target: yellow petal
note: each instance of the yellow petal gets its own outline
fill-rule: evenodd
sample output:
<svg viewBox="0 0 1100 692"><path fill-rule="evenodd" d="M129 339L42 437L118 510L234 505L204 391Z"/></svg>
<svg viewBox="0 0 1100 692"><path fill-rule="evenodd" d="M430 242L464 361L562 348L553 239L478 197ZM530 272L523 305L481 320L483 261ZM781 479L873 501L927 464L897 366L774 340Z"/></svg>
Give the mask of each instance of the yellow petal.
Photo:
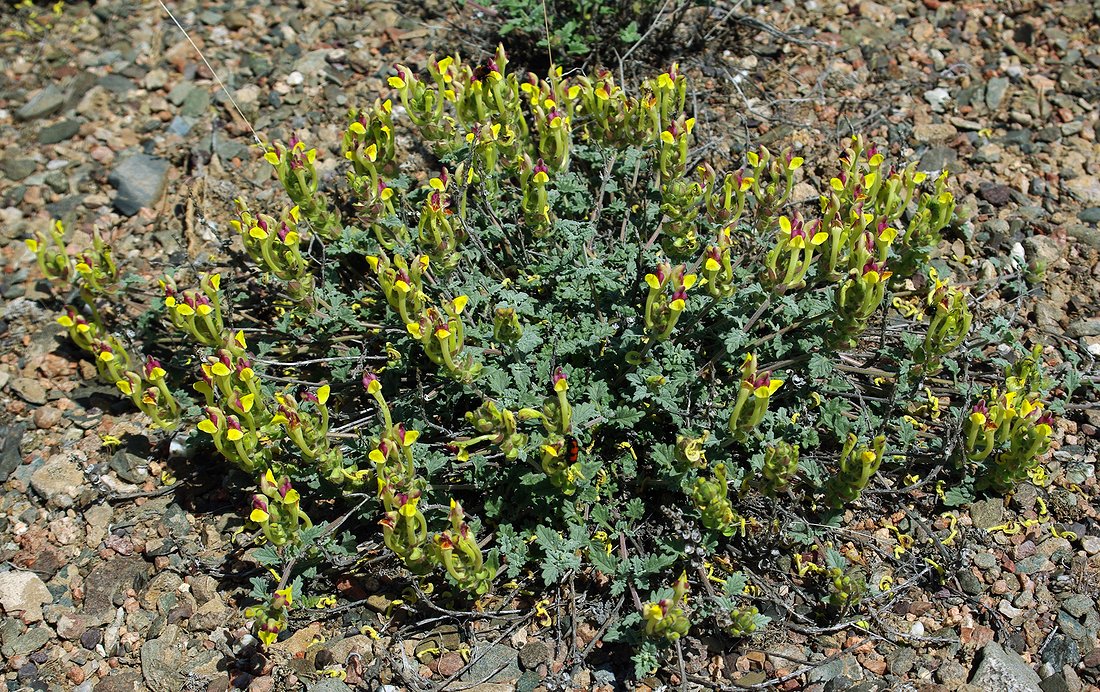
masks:
<svg viewBox="0 0 1100 692"><path fill-rule="evenodd" d="M452 306L455 314L461 314L468 302L468 296L462 295L455 298L452 302Z"/></svg>
<svg viewBox="0 0 1100 692"><path fill-rule="evenodd" d="M690 289L696 282L698 278L696 274L688 274L683 277L683 285L685 289Z"/></svg>
<svg viewBox="0 0 1100 692"><path fill-rule="evenodd" d="M228 429L226 434L227 438L231 441L238 441L242 439L244 435L242 431L234 428Z"/></svg>
<svg viewBox="0 0 1100 692"><path fill-rule="evenodd" d="M404 446L408 447L415 443L418 439L420 435L420 432L416 430L409 430L405 432L404 441Z"/></svg>
<svg viewBox="0 0 1100 692"><path fill-rule="evenodd" d="M329 397L330 393L330 387L327 383L319 388L317 392L317 397L318 401L322 406L326 403Z"/></svg>
<svg viewBox="0 0 1100 692"><path fill-rule="evenodd" d="M362 123L357 120L349 125L349 130L355 134L360 135L364 135L366 132L366 130Z"/></svg>
<svg viewBox="0 0 1100 692"><path fill-rule="evenodd" d="M789 236L792 230L792 226L789 218L785 216L781 216L779 220L779 224L782 232Z"/></svg>
<svg viewBox="0 0 1100 692"><path fill-rule="evenodd" d="M251 512L249 517L251 521L262 524L268 520L269 514L261 509L255 507Z"/></svg>
<svg viewBox="0 0 1100 692"><path fill-rule="evenodd" d="M645 281L651 289L656 290L660 290L660 282L655 274L650 273L645 276Z"/></svg>
<svg viewBox="0 0 1100 692"><path fill-rule="evenodd" d="M801 157L793 157L788 165L788 170L796 170L802 166L805 160Z"/></svg>
<svg viewBox="0 0 1100 692"><path fill-rule="evenodd" d="M216 434L217 428L213 422L209 419L204 419L197 424L197 428L201 431L212 435Z"/></svg>

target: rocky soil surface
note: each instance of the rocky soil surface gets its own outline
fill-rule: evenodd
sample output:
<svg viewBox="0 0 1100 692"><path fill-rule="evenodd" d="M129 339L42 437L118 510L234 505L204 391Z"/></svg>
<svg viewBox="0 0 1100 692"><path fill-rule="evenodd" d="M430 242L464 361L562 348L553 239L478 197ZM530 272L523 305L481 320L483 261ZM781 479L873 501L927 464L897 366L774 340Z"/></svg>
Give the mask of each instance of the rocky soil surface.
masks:
<svg viewBox="0 0 1100 692"><path fill-rule="evenodd" d="M348 106L374 101L393 62L418 63L431 51L475 50L449 30L455 14L426 16L386 2L171 2L209 65L156 4L103 0L70 4L33 27L26 10L0 9L8 29L0 43L0 511L0 671L7 689L95 692L305 688L319 692L358 689L536 690L778 687L790 690L1095 690L1100 682L1100 530L1096 471L1100 418L1095 396L1072 402L1058 429L1045 487L1024 486L1012 498L975 501L958 514L959 537L948 549L957 568L938 590L911 589L878 615L873 637L857 625L811 631L777 617L766 633L731 646L688 639L683 668L634 682L628 660L600 652L600 619L580 609L573 628L542 628L525 611L471 619L435 605L414 611L368 571L335 581L337 607L297 614L296 631L260 656L243 613L249 578L261 572L236 545L247 488L213 459L193 455L148 428L53 322L59 308L22 240L64 218L78 247L98 225L130 272L148 276L189 263L205 264L224 254L233 197L280 205L268 165L257 158L252 131L271 141L308 131L315 141L337 142ZM719 162L738 157L747 142L794 146L807 161L795 199L810 201L842 137L859 131L930 171L951 170L964 221L944 253L957 275L987 282L982 311L1008 313L1033 339L1077 355L1087 383L1097 381L1100 333L1100 5L1095 2L811 1L740 5L743 41L684 58L709 156ZM231 107L211 67L232 93L241 113Z"/></svg>

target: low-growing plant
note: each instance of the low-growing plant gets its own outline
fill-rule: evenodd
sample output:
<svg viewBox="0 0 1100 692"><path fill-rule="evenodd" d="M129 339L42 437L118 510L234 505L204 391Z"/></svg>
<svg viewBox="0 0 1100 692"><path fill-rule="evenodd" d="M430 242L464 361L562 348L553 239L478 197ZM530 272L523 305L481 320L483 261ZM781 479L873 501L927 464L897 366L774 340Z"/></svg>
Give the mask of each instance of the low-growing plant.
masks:
<svg viewBox="0 0 1100 692"><path fill-rule="evenodd" d="M162 278L164 321L190 343L168 369L152 358L136 371L134 349L108 328L127 317L104 300L118 276L103 245L75 258L60 235L29 241L44 274L62 283L76 281L85 299L61 318L77 345L94 355L102 377L121 389L161 427L187 426L259 485L246 512L262 565L284 564L276 595L250 612L265 645L286 629L286 612L339 546L332 533L348 516L312 524L349 497L372 518L366 529L420 585L493 600L499 575L540 574L547 585L569 578L634 604L606 635L635 645L639 673L654 667L667 644L706 624L739 638L765 627L776 603L750 603L761 576L746 573L763 546L797 558L786 577L818 576L835 610L854 611L869 589L840 557L808 573L799 546L816 543L815 526L833 526L840 508L867 507L867 488L896 489L909 475L956 459L954 481L964 485L982 463L995 490L1004 492L1037 470L1051 435L1036 351L1010 367L1004 383L971 406L959 358L981 371L985 345L1001 337L988 329L975 336L965 291L930 270L929 256L955 212L945 173L933 179L855 137L847 141L828 185L814 205L793 205L790 194L807 162L794 152L749 151L737 169L723 173L694 158L695 121L686 108L687 78L674 66L628 94L605 69L590 75L517 75L502 49L479 65L432 57L423 73L399 64L389 81L402 107L387 98L350 112L341 140L314 148L295 136L263 153L291 202L283 211L254 213L240 200L231 226L252 269ZM439 168L402 174L398 126L421 138ZM324 190L318 163L335 152L347 182ZM323 266L302 250L306 242L325 248ZM242 316L269 327L244 332ZM958 416L940 416L941 397ZM188 407L187 382L201 400ZM671 591L656 591L678 572ZM192 352L199 367L181 368Z"/></svg>

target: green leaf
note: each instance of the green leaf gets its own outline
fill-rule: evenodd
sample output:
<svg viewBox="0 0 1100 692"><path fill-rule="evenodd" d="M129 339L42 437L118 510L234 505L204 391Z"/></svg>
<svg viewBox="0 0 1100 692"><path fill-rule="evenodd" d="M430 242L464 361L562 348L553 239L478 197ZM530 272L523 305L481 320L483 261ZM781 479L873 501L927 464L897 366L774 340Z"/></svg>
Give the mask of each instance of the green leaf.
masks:
<svg viewBox="0 0 1100 692"><path fill-rule="evenodd" d="M589 556L594 566L600 571L607 575L612 577L616 576L618 569L618 560L614 553L607 553L603 545L595 541L590 544Z"/></svg>

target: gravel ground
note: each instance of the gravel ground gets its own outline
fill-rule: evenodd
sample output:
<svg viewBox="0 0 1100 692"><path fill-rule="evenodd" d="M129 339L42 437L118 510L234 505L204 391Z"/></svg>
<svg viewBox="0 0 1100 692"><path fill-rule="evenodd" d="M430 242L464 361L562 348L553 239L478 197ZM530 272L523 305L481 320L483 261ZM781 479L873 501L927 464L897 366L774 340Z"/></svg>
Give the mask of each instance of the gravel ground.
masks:
<svg viewBox="0 0 1100 692"><path fill-rule="evenodd" d="M7 689L121 691L436 688L479 690L712 688L767 683L789 690L1100 690L1100 531L1096 469L1100 407L1082 399L1060 422L1046 487L1023 486L1009 501L983 500L961 510L951 559L958 568L938 591L911 590L878 615L871 638L855 627L811 629L778 618L763 635L729 646L688 638L683 670L636 682L612 649L579 663L570 656L597 636L600 622L580 610L573 643L526 620L472 619L406 609L370 572L334 580L342 607L296 621L299 630L261 657L249 643L244 594L257 569L233 538L243 522L241 479L223 474L213 459L179 456L106 386L52 320L58 309L22 240L59 217L66 220L79 246L98 225L129 270L143 275L218 258L234 196L262 204L277 199L267 165L254 155L252 130L273 141L300 130L334 143L348 106L374 101L393 62L417 64L432 50L473 49L449 28L464 21L451 14L406 16L388 2L311 0L266 6L188 0L170 5L234 95L245 117L230 109L208 66L157 5L118 0L70 4L41 31L5 5L7 31L0 43L0 343L0 650ZM741 5L737 41L684 57L709 159L737 158L747 142L794 146L807 161L795 200L810 202L841 137L858 131L929 170L951 170L964 221L942 256L957 273L989 282L982 309L1010 314L1033 340L1075 351L1095 382L1100 345L1100 4L1061 2L810 2ZM855 516L847 531L887 531ZM107 435L128 440L120 450L104 443ZM1010 290L1029 267L1033 283Z"/></svg>

